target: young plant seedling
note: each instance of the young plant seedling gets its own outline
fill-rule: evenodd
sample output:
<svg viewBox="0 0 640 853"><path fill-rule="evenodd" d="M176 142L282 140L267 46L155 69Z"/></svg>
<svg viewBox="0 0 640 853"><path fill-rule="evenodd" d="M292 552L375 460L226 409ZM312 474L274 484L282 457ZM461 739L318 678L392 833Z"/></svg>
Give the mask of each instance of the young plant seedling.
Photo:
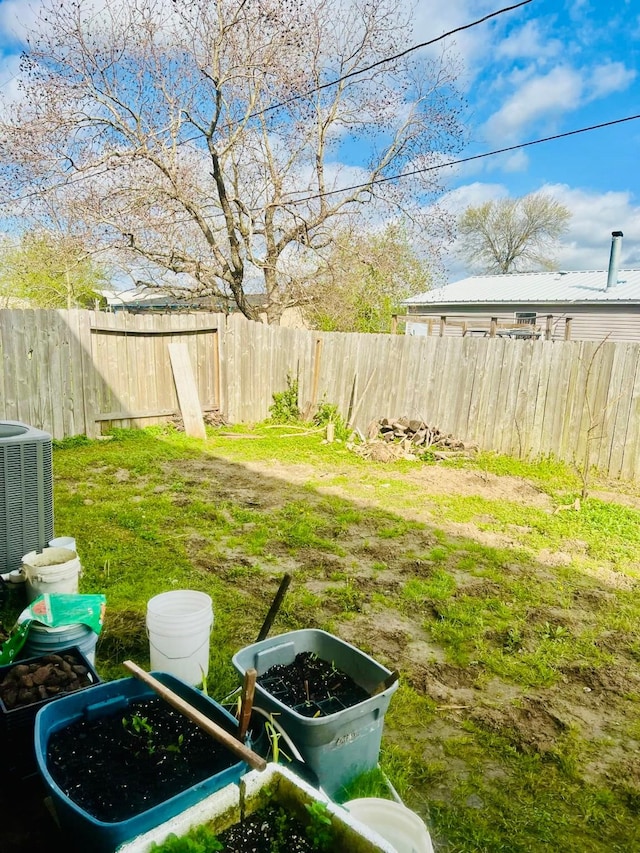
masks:
<svg viewBox="0 0 640 853"><path fill-rule="evenodd" d="M309 814L310 821L306 829L306 833L317 851L330 851L332 848L332 843L331 820L327 812L327 808L326 804L315 799L313 802L305 804L305 808Z"/></svg>
<svg viewBox="0 0 640 853"><path fill-rule="evenodd" d="M281 736L281 734L275 727L272 716L270 719L265 722L265 727L271 746L272 759L275 764L279 763L280 752L289 761L293 760L280 748L279 743Z"/></svg>

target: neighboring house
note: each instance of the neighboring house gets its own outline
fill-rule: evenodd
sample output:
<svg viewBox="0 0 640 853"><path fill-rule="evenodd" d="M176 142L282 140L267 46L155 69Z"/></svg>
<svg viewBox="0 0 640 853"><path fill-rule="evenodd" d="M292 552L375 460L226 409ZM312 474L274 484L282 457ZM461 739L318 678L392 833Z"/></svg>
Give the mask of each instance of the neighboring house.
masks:
<svg viewBox="0 0 640 853"><path fill-rule="evenodd" d="M136 287L126 291L103 291L107 302L107 310L116 313L124 312L133 313L156 313L206 311L228 311L227 307L222 307L218 301L208 297L196 297L187 293L183 299L160 289L141 284Z"/></svg>
<svg viewBox="0 0 640 853"><path fill-rule="evenodd" d="M233 299L225 300L209 297L197 297L187 293L181 298L155 287L140 285L135 288L125 291L114 292L104 291L104 295L107 301L107 310L116 313L124 312L133 313L170 313L203 311L229 313L239 311ZM281 326L301 328L305 326L302 312L296 308L285 309L280 322ZM247 298L250 303L258 307L263 304L265 298L263 294L248 294Z"/></svg>
<svg viewBox="0 0 640 853"><path fill-rule="evenodd" d="M617 269L623 232L613 232L609 270L567 272L563 271L474 276L413 297L403 302L407 312L405 333L412 335L491 335L552 340L625 341L640 341L640 269Z"/></svg>

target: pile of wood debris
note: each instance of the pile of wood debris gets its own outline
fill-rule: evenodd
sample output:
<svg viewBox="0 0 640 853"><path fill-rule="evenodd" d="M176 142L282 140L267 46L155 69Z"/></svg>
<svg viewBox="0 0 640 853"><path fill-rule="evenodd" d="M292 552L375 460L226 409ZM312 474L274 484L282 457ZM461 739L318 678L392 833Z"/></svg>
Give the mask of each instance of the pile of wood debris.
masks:
<svg viewBox="0 0 640 853"><path fill-rule="evenodd" d="M455 437L450 433L444 433L438 427L429 425L424 421L402 417L396 419L382 418L369 424L366 437L360 436L361 441L350 440L346 446L366 459L382 462L394 461L399 459L416 460L428 451L432 453L434 459L441 460L452 458L471 458L478 450L478 444L464 441Z"/></svg>

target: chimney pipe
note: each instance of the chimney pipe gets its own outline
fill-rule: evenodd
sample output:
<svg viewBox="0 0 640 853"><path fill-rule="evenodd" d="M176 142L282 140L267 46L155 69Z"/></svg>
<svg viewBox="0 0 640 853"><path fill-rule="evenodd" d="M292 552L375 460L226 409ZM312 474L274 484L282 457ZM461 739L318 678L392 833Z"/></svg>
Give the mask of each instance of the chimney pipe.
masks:
<svg viewBox="0 0 640 853"><path fill-rule="evenodd" d="M623 231L614 231L612 234L612 240L609 265L608 276L606 287L607 290L615 286L618 280L618 271L621 247L621 243L623 235Z"/></svg>

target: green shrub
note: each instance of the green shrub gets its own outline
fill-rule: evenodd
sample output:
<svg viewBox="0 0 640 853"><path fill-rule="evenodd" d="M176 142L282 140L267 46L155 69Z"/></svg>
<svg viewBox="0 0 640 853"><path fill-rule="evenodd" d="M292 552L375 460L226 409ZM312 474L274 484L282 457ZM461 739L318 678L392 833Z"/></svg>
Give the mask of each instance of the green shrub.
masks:
<svg viewBox="0 0 640 853"><path fill-rule="evenodd" d="M269 408L270 416L270 420L275 423L290 423L299 421L301 416L298 403L299 383L297 378L293 379L290 374L287 374L287 390L280 392L273 393L273 403Z"/></svg>
<svg viewBox="0 0 640 853"><path fill-rule="evenodd" d="M336 439L345 440L349 437L350 430L343 418L340 414L336 405L326 402L324 399L320 404L316 413L313 418L313 422L316 426L323 427L330 423L334 423L334 434Z"/></svg>

